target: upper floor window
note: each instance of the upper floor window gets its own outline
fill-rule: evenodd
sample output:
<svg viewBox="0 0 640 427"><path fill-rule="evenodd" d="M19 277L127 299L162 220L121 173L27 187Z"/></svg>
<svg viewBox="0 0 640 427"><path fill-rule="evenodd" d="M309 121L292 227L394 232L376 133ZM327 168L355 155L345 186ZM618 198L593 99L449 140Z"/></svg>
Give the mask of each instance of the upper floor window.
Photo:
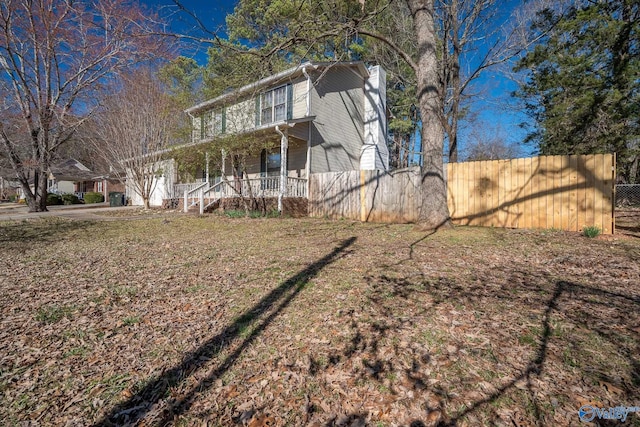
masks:
<svg viewBox="0 0 640 427"><path fill-rule="evenodd" d="M260 125L283 121L290 117L289 109L291 108L291 85L285 85L260 94L259 111L259 115Z"/></svg>
<svg viewBox="0 0 640 427"><path fill-rule="evenodd" d="M205 112L201 118L201 139L209 138L225 133L225 119L226 113L225 109L218 109L211 111Z"/></svg>

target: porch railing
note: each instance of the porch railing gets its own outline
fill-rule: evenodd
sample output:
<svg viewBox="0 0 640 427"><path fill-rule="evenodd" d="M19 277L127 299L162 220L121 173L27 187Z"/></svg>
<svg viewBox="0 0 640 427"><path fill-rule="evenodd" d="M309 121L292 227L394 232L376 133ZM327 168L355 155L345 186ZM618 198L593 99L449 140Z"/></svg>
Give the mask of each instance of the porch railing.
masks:
<svg viewBox="0 0 640 427"><path fill-rule="evenodd" d="M238 197L278 197L280 190L280 176L263 177L246 179L236 181L232 180L228 180L215 191L219 198ZM287 184L286 197L298 197L307 198L307 180L303 178L299 178L287 177Z"/></svg>
<svg viewBox="0 0 640 427"><path fill-rule="evenodd" d="M169 198L181 198L186 190L188 192L202 185L204 183L202 182L193 182L195 183L191 183L175 184L173 187L173 194L169 194Z"/></svg>
<svg viewBox="0 0 640 427"><path fill-rule="evenodd" d="M183 195L184 199L184 207L185 213L188 209L188 200L192 200L192 206L199 202L201 211L215 201L222 198L241 197L278 197L280 190L280 176L263 177L237 180L224 180L210 186L205 182L199 183L176 184L174 187L174 195ZM287 188L285 197L296 197L307 198L307 179L301 178L287 177Z"/></svg>
<svg viewBox="0 0 640 427"><path fill-rule="evenodd" d="M52 186L47 189L48 194L49 193L56 194L61 196L65 194L73 194L81 200L84 200L84 196L87 192L80 192L66 193L61 191L56 187L58 186Z"/></svg>

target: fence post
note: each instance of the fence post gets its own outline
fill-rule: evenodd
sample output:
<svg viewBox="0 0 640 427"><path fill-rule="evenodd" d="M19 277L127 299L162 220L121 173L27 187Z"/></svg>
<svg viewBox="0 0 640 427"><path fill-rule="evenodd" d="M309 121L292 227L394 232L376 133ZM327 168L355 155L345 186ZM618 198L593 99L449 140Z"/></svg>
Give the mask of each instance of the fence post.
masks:
<svg viewBox="0 0 640 427"><path fill-rule="evenodd" d="M201 188L199 192L199 211L200 215L203 215L204 211L204 190Z"/></svg>

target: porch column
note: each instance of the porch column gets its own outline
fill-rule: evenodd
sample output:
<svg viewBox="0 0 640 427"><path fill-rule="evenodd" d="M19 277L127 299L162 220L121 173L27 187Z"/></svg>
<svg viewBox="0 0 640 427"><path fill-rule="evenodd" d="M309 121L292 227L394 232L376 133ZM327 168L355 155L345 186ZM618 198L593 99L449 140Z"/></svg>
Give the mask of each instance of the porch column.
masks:
<svg viewBox="0 0 640 427"><path fill-rule="evenodd" d="M287 170L287 163L288 141L288 130L289 129L285 128L283 133L276 125L276 130L281 136L281 147L280 184L280 190L278 196L278 210L281 214L283 209L283 205L282 199L286 196L287 192L287 179L288 175Z"/></svg>
<svg viewBox="0 0 640 427"><path fill-rule="evenodd" d="M208 185L209 183L209 168L210 160L208 151L206 152L205 153L205 159L206 163L205 167L206 181Z"/></svg>

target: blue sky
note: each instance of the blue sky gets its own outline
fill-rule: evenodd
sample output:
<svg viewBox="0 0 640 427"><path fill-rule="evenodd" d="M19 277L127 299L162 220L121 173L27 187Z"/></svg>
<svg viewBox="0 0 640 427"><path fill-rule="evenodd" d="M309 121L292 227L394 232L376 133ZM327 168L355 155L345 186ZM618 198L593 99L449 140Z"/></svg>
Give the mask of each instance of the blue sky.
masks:
<svg viewBox="0 0 640 427"><path fill-rule="evenodd" d="M508 142L519 147L520 156L526 156L532 153L533 147L519 145L527 133L517 125L526 120L526 116L519 112L514 103L509 107L509 94L517 88L514 83L497 72L488 71L479 78L473 88L474 93L480 94L475 104L475 114L477 118L473 123L463 124L460 129L459 140L461 155L464 155L465 141L469 140L474 132L490 136L496 135L503 138ZM232 12L237 1L233 0L210 1L196 0L182 0L182 4L196 15L209 30L216 30L224 26L226 15ZM196 22L185 13L179 11L172 0L141 0L142 3L157 11L164 16L170 16L172 31L190 34L200 35ZM184 52L183 55L194 57L202 66L206 61L206 46L197 51ZM502 5L502 12L506 18L518 0L507 0Z"/></svg>

